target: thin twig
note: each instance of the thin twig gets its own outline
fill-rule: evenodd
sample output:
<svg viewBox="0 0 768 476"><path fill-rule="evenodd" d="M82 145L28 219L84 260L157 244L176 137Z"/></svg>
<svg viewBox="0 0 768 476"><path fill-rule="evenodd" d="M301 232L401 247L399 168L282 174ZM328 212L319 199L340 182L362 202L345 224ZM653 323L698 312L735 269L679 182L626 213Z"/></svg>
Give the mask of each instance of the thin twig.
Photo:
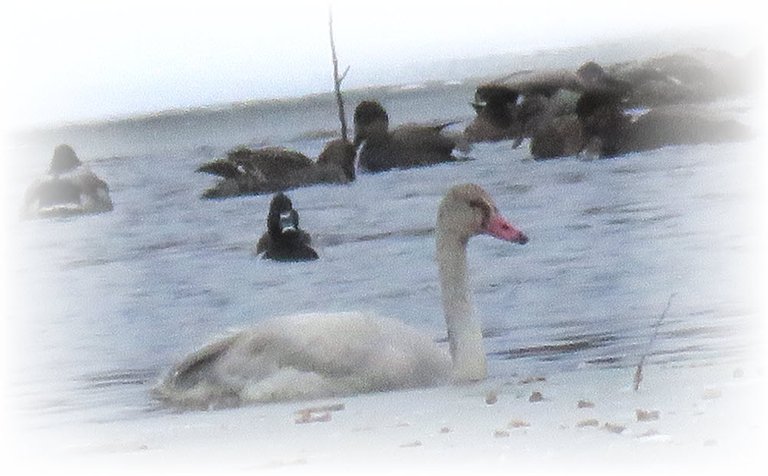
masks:
<svg viewBox="0 0 768 476"><path fill-rule="evenodd" d="M339 83L343 82L343 81L345 78L350 69L350 66L347 66L343 74L342 74L338 80Z"/></svg>
<svg viewBox="0 0 768 476"><path fill-rule="evenodd" d="M677 293L672 293L669 298L664 310L657 320L654 326L654 331L648 342L646 350L641 357L634 375L634 391L638 391L641 382L643 378L642 372L644 363L647 356L650 352L653 345L658 335L659 329L671 306L672 299Z"/></svg>
<svg viewBox="0 0 768 476"><path fill-rule="evenodd" d="M332 11L329 7L329 32L332 57L334 81L334 87L337 103L339 118L341 125L341 136L344 141L348 140L346 117L344 109L344 105L343 98L341 94L341 84L349 70L349 65L346 69L343 74L339 77L339 70L333 31L333 20Z"/></svg>

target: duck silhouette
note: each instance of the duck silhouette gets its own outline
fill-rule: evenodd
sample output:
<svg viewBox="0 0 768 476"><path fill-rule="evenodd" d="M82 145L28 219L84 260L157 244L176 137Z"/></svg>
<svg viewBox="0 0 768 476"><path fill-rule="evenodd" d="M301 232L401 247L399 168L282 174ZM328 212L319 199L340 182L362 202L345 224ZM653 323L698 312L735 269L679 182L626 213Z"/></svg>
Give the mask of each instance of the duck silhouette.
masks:
<svg viewBox="0 0 768 476"><path fill-rule="evenodd" d="M229 152L225 158L212 161L200 166L197 171L220 176L221 180L203 193L203 198L223 198L242 195L256 195L273 193L318 184L346 184L355 180L355 148L347 141L338 139L328 142L316 162L299 152L279 147L270 147L255 149L241 147Z"/></svg>
<svg viewBox="0 0 768 476"><path fill-rule="evenodd" d="M71 146L62 144L55 148L49 167L47 175L33 182L28 188L25 194L22 216L29 218L59 217L66 216L99 213L113 210L113 206L107 183L93 173L88 166L82 163Z"/></svg>
<svg viewBox="0 0 768 476"><path fill-rule="evenodd" d="M514 148L519 146L523 139L532 137L540 127L557 125L549 124L562 116L574 114L577 101L581 95L589 91L597 91L617 97L625 97L630 89L630 83L611 76L596 62L586 62L574 72L567 70L552 70L538 71L528 70L517 72L493 82L480 85L476 90L472 105L477 115L464 131L465 136L469 142L515 140Z"/></svg>
<svg viewBox="0 0 768 476"><path fill-rule="evenodd" d="M362 101L356 108L354 114L354 125L355 131L354 146L359 149L358 163L361 170L374 173L399 168L407 168L434 165L439 163L466 160L453 155L453 151L457 148L457 140L444 134L443 130L456 122L447 122L434 125L424 125L408 124L400 126L390 131L388 114L381 104L375 101Z"/></svg>
<svg viewBox="0 0 768 476"><path fill-rule="evenodd" d="M299 227L299 214L293 207L292 201L284 193L279 192L272 199L267 219L267 230L259 240L254 250L254 254L261 255L266 259L278 261L306 261L318 259L318 255L311 247L311 236Z"/></svg>
<svg viewBox="0 0 768 476"><path fill-rule="evenodd" d="M752 131L745 125L735 120L722 116L716 109L685 104L656 107L637 114L628 113L626 102L613 95L598 91L591 91L583 94L578 100L575 114L560 117L539 128L530 140L531 153L535 159L546 159L576 155L583 151L590 157L607 158L670 146L745 141L753 137Z"/></svg>

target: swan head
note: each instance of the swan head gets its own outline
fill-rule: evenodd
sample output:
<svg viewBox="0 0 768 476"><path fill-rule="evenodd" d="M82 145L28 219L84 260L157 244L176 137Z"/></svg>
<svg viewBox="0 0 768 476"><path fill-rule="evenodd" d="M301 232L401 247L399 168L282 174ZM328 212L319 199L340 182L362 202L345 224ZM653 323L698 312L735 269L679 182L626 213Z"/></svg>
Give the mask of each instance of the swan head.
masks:
<svg viewBox="0 0 768 476"><path fill-rule="evenodd" d="M49 173L57 175L70 171L81 165L81 162L71 146L65 144L61 144L55 148L53 157L52 157L49 168Z"/></svg>
<svg viewBox="0 0 768 476"><path fill-rule="evenodd" d="M362 101L355 109L353 120L355 131L354 143L353 144L355 148L359 147L364 141L372 137L379 137L387 134L389 125L389 121L387 113L381 104L375 101Z"/></svg>
<svg viewBox="0 0 768 476"><path fill-rule="evenodd" d="M278 238L282 236L288 236L299 233L299 219L298 212L293 209L291 200L283 193L279 192L273 198L270 205L270 209L267 220L267 226L269 234L274 238Z"/></svg>
<svg viewBox="0 0 768 476"><path fill-rule="evenodd" d="M485 234L506 241L522 244L528 243L528 238L525 234L510 223L498 210L491 196L481 187L475 184L465 184L452 187L441 201L438 212L437 227L438 232L445 235L453 235L465 244L473 235Z"/></svg>

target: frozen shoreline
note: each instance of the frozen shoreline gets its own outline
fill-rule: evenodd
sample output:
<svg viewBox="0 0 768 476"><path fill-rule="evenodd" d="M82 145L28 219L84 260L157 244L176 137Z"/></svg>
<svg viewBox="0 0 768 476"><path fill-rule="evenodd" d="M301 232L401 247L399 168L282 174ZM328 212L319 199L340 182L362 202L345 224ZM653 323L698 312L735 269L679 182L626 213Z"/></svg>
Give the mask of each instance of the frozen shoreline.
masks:
<svg viewBox="0 0 768 476"><path fill-rule="evenodd" d="M631 390L633 369L588 369L549 375L518 376L513 379L492 379L472 385L374 394L320 401L283 403L206 412L150 413L144 418L78 425L80 430L63 430L59 436L47 430L33 430L10 441L12 468L20 473L148 473L189 472L211 474L253 472L312 474L343 470L371 473L413 472L427 469L459 474L479 470L492 473L629 473L742 474L766 469L765 455L764 368L757 361L746 361L702 367L647 365L639 393ZM531 402L533 392L539 392L544 400ZM638 422L637 409L646 413Z"/></svg>

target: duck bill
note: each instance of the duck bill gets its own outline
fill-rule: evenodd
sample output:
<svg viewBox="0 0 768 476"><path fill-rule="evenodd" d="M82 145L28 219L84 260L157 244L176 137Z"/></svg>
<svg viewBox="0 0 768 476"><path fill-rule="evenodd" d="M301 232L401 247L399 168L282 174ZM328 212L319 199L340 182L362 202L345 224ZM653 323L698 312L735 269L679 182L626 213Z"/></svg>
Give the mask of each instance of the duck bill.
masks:
<svg viewBox="0 0 768 476"><path fill-rule="evenodd" d="M298 225L295 213L289 212L280 213L280 227L281 233L289 233L296 232L298 228Z"/></svg>
<svg viewBox="0 0 768 476"><path fill-rule="evenodd" d="M528 238L525 234L510 223L500 214L496 213L491 216L482 230L484 234L486 234L502 240L521 244L525 244L528 242Z"/></svg>

